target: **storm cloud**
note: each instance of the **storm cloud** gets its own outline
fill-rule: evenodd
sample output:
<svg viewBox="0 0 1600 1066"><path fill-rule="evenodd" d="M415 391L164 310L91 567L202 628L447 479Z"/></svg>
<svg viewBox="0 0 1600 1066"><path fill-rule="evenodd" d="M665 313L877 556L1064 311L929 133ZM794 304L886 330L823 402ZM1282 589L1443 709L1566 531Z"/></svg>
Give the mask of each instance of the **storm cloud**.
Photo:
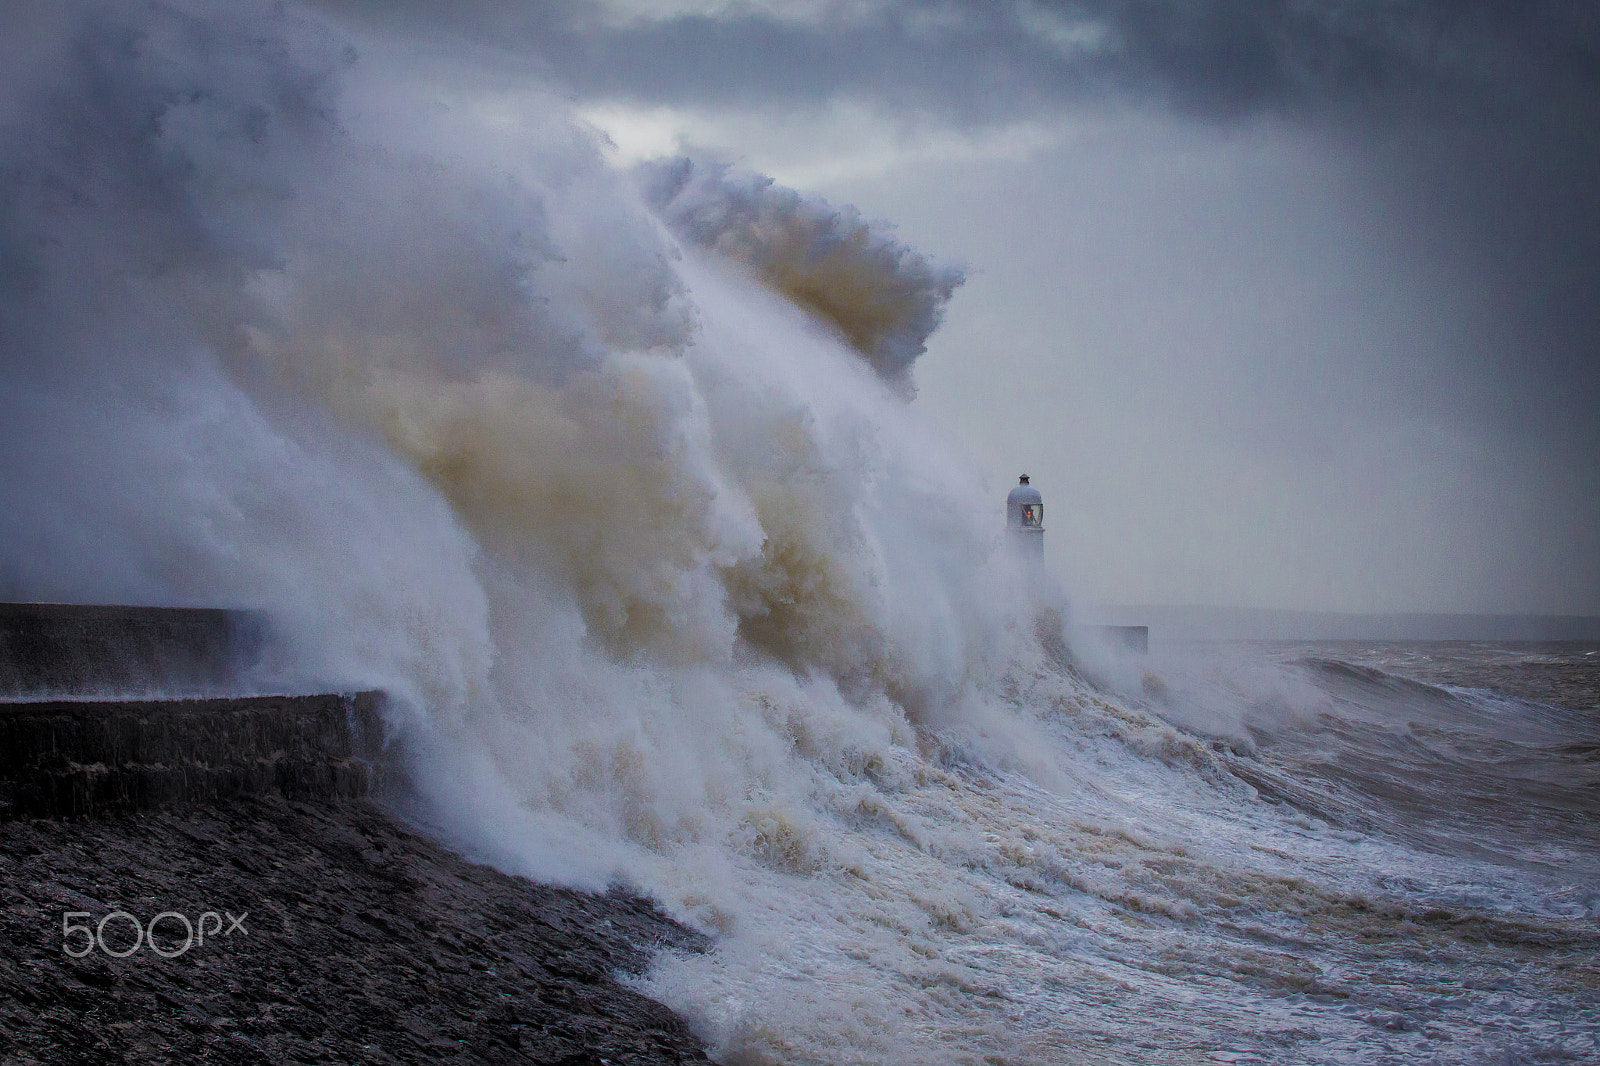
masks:
<svg viewBox="0 0 1600 1066"><path fill-rule="evenodd" d="M654 102L783 102L844 96L880 96L900 104L993 118L1098 93L1132 93L1162 100L1186 112L1223 117L1264 109L1316 112L1401 107L1434 113L1463 109L1507 113L1560 100L1591 114L1600 73L1600 16L1592 5L1564 0L1399 0L1350 0L1317 4L1294 0L863 0L854 3L746 4L611 2L425 4L324 0L324 6L356 18L392 25L424 25L499 44L508 54L527 49L574 91Z"/></svg>

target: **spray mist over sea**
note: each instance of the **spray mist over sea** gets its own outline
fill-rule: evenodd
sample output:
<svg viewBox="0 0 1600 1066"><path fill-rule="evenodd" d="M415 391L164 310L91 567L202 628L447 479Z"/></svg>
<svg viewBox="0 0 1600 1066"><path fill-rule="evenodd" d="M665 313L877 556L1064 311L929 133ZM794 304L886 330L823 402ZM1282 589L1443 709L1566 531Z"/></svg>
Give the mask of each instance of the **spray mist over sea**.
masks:
<svg viewBox="0 0 1600 1066"><path fill-rule="evenodd" d="M621 878L718 939L708 955L661 958L642 988L688 1017L722 1063L1568 1062L1598 1054L1600 726L1585 711L1418 684L1342 659L1130 661L1040 620L1064 616L1064 594L1003 551L998 498L923 424L910 400L914 362L961 277L856 215L737 172L684 159L619 172L557 91L465 89L396 44L358 39L294 4L21 4L0 54L0 577L10 598L252 606L269 612L277 642L255 685L382 687L425 812L460 844L512 871L594 888Z"/></svg>

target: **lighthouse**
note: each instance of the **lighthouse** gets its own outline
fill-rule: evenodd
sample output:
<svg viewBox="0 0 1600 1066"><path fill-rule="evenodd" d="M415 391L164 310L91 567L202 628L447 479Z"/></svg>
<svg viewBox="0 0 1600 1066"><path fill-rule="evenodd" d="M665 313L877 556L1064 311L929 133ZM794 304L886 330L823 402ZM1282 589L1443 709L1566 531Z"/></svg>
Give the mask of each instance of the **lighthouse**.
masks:
<svg viewBox="0 0 1600 1066"><path fill-rule="evenodd" d="M1030 484L1029 476L1025 474L1020 476L1018 485L1011 489L1007 498L1007 536L1025 558L1043 560L1043 506L1041 493Z"/></svg>

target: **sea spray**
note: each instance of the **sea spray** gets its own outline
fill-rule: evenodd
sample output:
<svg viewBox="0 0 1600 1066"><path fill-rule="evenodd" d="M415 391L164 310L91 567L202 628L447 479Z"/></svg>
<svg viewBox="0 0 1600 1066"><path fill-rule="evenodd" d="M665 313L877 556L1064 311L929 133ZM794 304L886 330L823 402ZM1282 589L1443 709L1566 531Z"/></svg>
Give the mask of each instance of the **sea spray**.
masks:
<svg viewBox="0 0 1600 1066"><path fill-rule="evenodd" d="M804 197L758 174L737 171L729 166L682 157L640 165L639 172L647 200L684 240L746 265L767 285L837 329L841 335L886 380L909 390L912 365L925 351L927 337L939 326L945 305L964 278L959 269L935 263L893 239L884 224L864 220L853 208L835 208L820 199Z"/></svg>

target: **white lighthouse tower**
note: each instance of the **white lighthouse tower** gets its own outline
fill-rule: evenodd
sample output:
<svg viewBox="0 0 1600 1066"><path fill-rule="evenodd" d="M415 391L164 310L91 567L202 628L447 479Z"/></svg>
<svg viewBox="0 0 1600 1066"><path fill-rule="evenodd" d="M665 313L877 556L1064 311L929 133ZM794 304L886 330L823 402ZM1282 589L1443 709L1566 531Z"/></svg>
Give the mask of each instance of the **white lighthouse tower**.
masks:
<svg viewBox="0 0 1600 1066"><path fill-rule="evenodd" d="M1029 476L1025 474L1020 476L1018 485L1011 489L1007 498L1007 533L1011 541L1024 557L1043 561L1043 505L1041 493L1029 483Z"/></svg>

